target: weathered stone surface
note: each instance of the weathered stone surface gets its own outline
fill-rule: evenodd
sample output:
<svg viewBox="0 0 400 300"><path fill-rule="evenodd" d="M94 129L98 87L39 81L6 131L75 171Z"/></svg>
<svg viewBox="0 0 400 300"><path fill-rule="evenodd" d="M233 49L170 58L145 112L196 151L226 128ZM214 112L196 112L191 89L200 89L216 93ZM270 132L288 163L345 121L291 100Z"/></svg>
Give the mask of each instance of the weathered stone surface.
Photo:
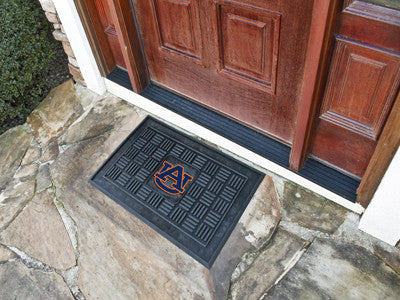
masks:
<svg viewBox="0 0 400 300"><path fill-rule="evenodd" d="M64 41L62 42L63 48L65 52L68 56L75 57L74 53L71 46L69 42L64 42Z"/></svg>
<svg viewBox="0 0 400 300"><path fill-rule="evenodd" d="M79 68L79 65L76 59L77 58L72 57L68 57L68 62L73 66L77 68Z"/></svg>
<svg viewBox="0 0 400 300"><path fill-rule="evenodd" d="M9 246L13 246L21 250L30 256L46 264L58 269L66 269L75 265L75 255L70 240L60 216L53 202L52 198L48 192L44 191L33 198L6 230L3 231L0 237L0 241L4 244Z"/></svg>
<svg viewBox="0 0 400 300"><path fill-rule="evenodd" d="M57 196L63 203L68 212L77 224L79 243L79 286L86 298L137 298L170 299L185 298L191 299L200 297L211 300L211 293L204 267L100 192L89 185L88 180L103 162L141 120L131 106L126 106L126 112L110 113L102 120L96 122L92 119L96 114L96 108L79 122L75 123L69 134L63 137L64 141L73 144L62 153L50 167L54 184L57 188ZM111 104L121 108L119 101L110 100L111 102L102 101L112 111ZM84 127L80 122L87 122ZM125 116L121 119L118 115ZM95 123L101 123L100 127Z"/></svg>
<svg viewBox="0 0 400 300"><path fill-rule="evenodd" d="M53 141L55 142L50 143L44 153L40 160L43 163L54 160L58 155L59 153L59 146L57 141Z"/></svg>
<svg viewBox="0 0 400 300"><path fill-rule="evenodd" d="M75 80L75 78L80 80L84 80L83 75L82 75L80 70L79 68L72 65L73 64L68 63L68 68L70 73L74 78ZM54 31L53 34L54 36Z"/></svg>
<svg viewBox="0 0 400 300"><path fill-rule="evenodd" d="M26 125L22 125L13 128L7 131L0 136L0 191L4 184L8 181L13 177L14 173L20 165L22 159L26 152L32 138Z"/></svg>
<svg viewBox="0 0 400 300"><path fill-rule="evenodd" d="M334 234L334 237L343 241L349 243L360 246L366 249L371 252L374 252L375 247L384 244L389 247L390 246L368 234L363 231L358 229L360 221L360 215L352 212L348 212L344 222L342 224Z"/></svg>
<svg viewBox="0 0 400 300"><path fill-rule="evenodd" d="M398 274L400 275L400 249L394 246L391 250L393 251L388 251L382 247L377 245L374 250L375 254L380 258Z"/></svg>
<svg viewBox="0 0 400 300"><path fill-rule="evenodd" d="M190 299L201 296L207 299L211 298L207 283L203 275L205 268L140 221L97 190L88 185L88 180L98 167L117 145L110 147L106 137L99 137L72 146L59 156L51 167L55 185L65 187L57 190L58 197L77 224L79 243L79 286L86 298L136 298L169 299L186 298Z"/></svg>
<svg viewBox="0 0 400 300"><path fill-rule="evenodd" d="M301 187L290 182L285 183L284 195L282 203L284 211L284 215L292 221L312 230L316 230L328 233L334 233L344 221L348 212L346 209L331 201L304 189Z"/></svg>
<svg viewBox="0 0 400 300"><path fill-rule="evenodd" d="M73 145L63 152L50 167L54 185L61 188L57 188L58 198L62 201L78 227L80 260L79 260L80 288L87 297L110 295L126 297L128 293L144 298L192 298L196 295L201 295L207 299L214 297L225 298L229 287L230 275L246 250L254 250L269 238L280 219L280 208L271 178L267 176L256 193L251 203L244 213L233 233L209 272L205 268L101 193L88 185L87 181L108 156L132 130L123 130L125 124L138 124L140 119L129 105L124 109L124 105L112 99L98 102L80 121L76 122L62 138L63 142ZM106 279L102 274L103 269L114 275ZM158 285L162 286L168 281L168 289L156 290ZM106 110L104 117L97 116L102 110ZM118 107L119 113L113 113L113 107ZM108 124L121 128L116 130ZM100 244L109 246L100 249ZM130 286L128 290L122 286Z"/></svg>
<svg viewBox="0 0 400 300"><path fill-rule="evenodd" d="M39 0L42 7L44 11L49 12L56 14L56 9L52 0Z"/></svg>
<svg viewBox="0 0 400 300"><path fill-rule="evenodd" d="M270 176L266 175L244 213L242 218L239 221L243 226L247 232L246 239L256 248L258 248L264 244L271 236L281 217L281 207L277 197L273 181Z"/></svg>
<svg viewBox="0 0 400 300"><path fill-rule="evenodd" d="M25 267L21 261L17 260L18 261L11 261L0 265L0 298L5 299L74 299L71 294L67 286L64 282L61 276L53 272L46 272Z"/></svg>
<svg viewBox="0 0 400 300"><path fill-rule="evenodd" d="M264 247L263 249L256 258L248 270L233 283L230 289L230 299L259 299L265 291L269 289L275 282L290 266L294 257L296 257L308 243L296 236L284 230L278 230L265 249Z"/></svg>
<svg viewBox="0 0 400 300"><path fill-rule="evenodd" d="M76 89L76 93L79 99L84 110L86 110L91 107L89 106L92 104L96 101L102 99L102 96L101 96L94 92L79 84L74 85Z"/></svg>
<svg viewBox="0 0 400 300"><path fill-rule="evenodd" d="M49 164L43 164L41 165L40 165L38 174L36 178L36 192L39 193L48 188L52 186L52 183L50 173Z"/></svg>
<svg viewBox="0 0 400 300"><path fill-rule="evenodd" d="M49 12L45 12L46 18L47 18L49 22L54 23L58 23L61 21L58 18L57 14L56 14Z"/></svg>
<svg viewBox="0 0 400 300"><path fill-rule="evenodd" d="M21 163L22 166L30 164L34 162L40 158L41 156L41 149L37 147L29 147L25 154Z"/></svg>
<svg viewBox="0 0 400 300"><path fill-rule="evenodd" d="M76 96L75 89L72 79L53 89L34 111L28 116L27 121L34 135L39 143L44 146L58 137L61 132L74 121L78 118L83 111L79 100Z"/></svg>
<svg viewBox="0 0 400 300"><path fill-rule="evenodd" d="M33 196L35 187L35 182L33 178L23 181L18 180L20 179L15 179L9 183L5 189L0 193L0 232L12 221L25 205Z"/></svg>
<svg viewBox="0 0 400 300"><path fill-rule="evenodd" d="M14 178L20 178L31 177L35 176L38 170L38 164L34 163L30 165L26 165L22 167L15 173Z"/></svg>
<svg viewBox="0 0 400 300"><path fill-rule="evenodd" d="M267 293L263 299L398 299L400 292L400 276L396 274L393 270L375 256L361 247L339 242L329 239L316 239L299 261L280 282Z"/></svg>
<svg viewBox="0 0 400 300"><path fill-rule="evenodd" d="M217 298L226 298L228 291L232 274L245 252L255 251L265 243L272 235L280 219L280 205L278 201L273 182L271 176L266 176L263 180L231 235L213 265L210 271L210 275L212 279Z"/></svg>
<svg viewBox="0 0 400 300"><path fill-rule="evenodd" d="M55 30L51 33L53 33L53 36L56 40L64 42L68 42L69 41L67 35L61 31L61 27L60 26L60 30Z"/></svg>
<svg viewBox="0 0 400 300"><path fill-rule="evenodd" d="M93 138L111 131L122 126L121 121L128 125L130 121L132 122L131 127L133 129L132 125L137 124L138 116L133 107L120 99L113 97L107 97L109 98L104 98L96 102L92 105L87 114L83 115L79 122L75 122L61 138L61 142L65 144L72 144L87 139Z"/></svg>
<svg viewBox="0 0 400 300"><path fill-rule="evenodd" d="M10 250L4 246L2 245L0 245L0 263L7 261L11 259L16 258L16 255Z"/></svg>

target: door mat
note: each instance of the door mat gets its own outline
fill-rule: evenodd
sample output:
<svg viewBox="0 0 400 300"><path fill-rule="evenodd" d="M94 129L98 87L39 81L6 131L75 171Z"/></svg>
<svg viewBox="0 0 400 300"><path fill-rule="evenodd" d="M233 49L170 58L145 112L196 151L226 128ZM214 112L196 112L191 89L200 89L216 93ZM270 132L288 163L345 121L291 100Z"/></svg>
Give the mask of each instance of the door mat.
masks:
<svg viewBox="0 0 400 300"><path fill-rule="evenodd" d="M186 252L205 266L210 268L235 226L264 176L262 173L158 121L151 117L147 117L128 137L91 178L90 183Z"/></svg>

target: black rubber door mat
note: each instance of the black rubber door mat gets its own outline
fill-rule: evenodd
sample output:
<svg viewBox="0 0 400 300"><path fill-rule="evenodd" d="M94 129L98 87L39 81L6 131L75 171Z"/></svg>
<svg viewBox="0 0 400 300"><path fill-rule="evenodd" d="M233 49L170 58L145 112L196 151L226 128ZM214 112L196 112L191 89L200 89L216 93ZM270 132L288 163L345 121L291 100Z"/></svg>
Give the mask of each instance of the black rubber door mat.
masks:
<svg viewBox="0 0 400 300"><path fill-rule="evenodd" d="M264 176L262 173L148 116L105 162L90 180L91 184L135 215L208 268L210 268L238 221Z"/></svg>

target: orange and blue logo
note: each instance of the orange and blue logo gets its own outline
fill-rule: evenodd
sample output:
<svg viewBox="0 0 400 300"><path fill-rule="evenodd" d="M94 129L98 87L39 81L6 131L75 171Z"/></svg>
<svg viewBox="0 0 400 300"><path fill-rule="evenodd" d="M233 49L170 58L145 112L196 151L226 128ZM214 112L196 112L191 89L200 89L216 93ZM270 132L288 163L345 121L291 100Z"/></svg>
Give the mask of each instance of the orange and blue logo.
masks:
<svg viewBox="0 0 400 300"><path fill-rule="evenodd" d="M174 195L178 195L184 193L185 187L188 182L193 180L193 177L184 171L184 167L178 164L177 165L173 165L167 161L163 161L163 165L159 171L154 174L154 180L157 186L166 193ZM169 185L166 183L169 182Z"/></svg>

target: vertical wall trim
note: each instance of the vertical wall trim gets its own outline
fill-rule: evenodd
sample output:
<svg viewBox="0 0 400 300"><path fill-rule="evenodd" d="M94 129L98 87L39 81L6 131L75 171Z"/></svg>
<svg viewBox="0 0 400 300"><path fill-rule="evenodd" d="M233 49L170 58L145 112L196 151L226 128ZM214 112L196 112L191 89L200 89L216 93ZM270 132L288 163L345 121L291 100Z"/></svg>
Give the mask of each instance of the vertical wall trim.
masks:
<svg viewBox="0 0 400 300"><path fill-rule="evenodd" d="M362 217L359 225L359 229L369 234L394 246L400 239L400 227L399 223L400 211L400 147L399 147L384 176L375 193L373 198Z"/></svg>
<svg viewBox="0 0 400 300"><path fill-rule="evenodd" d="M104 81L101 75L82 24L73 0L53 0L54 4L67 36L80 68L80 69L88 88L99 94L105 93L106 89Z"/></svg>

